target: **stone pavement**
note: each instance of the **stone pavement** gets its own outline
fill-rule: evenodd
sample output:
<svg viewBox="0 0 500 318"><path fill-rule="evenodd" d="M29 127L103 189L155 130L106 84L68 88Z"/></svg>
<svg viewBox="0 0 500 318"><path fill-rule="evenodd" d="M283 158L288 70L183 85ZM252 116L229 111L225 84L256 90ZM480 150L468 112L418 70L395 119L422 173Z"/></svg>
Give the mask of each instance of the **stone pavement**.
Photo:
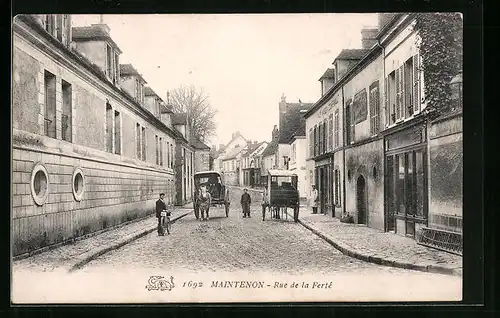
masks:
<svg viewBox="0 0 500 318"><path fill-rule="evenodd" d="M417 244L415 240L392 233L385 232L362 225L356 224L341 223L339 219L327 215L319 214L313 214L307 209L301 209L299 219L299 223L327 241L343 253L356 258L370 262L383 265L415 270L460 276L462 275L462 257L457 255L435 249Z"/></svg>
<svg viewBox="0 0 500 318"><path fill-rule="evenodd" d="M155 215L150 216L122 226L108 230L78 241L55 247L43 252L22 259L16 260L12 263L12 270L26 270L36 272L59 271L71 271L79 268L99 256L107 252L120 247L134 240L157 230L157 220ZM185 216L193 212L191 203L181 207L174 207L171 219L172 222Z"/></svg>
<svg viewBox="0 0 500 318"><path fill-rule="evenodd" d="M339 219L323 214L312 214L312 210L306 205L301 204L299 220L301 224L345 254L352 257L377 264L414 270L461 276L462 272L462 257L457 255L420 245L413 239L371 228L365 225L341 223ZM262 192L259 190L249 189L249 192ZM242 187L231 186L231 188L242 189Z"/></svg>

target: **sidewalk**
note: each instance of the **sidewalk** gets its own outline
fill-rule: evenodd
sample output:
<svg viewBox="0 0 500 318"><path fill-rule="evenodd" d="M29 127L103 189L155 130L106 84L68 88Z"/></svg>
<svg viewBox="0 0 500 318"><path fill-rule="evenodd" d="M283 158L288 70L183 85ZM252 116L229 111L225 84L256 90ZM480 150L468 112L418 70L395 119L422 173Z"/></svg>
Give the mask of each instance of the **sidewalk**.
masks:
<svg viewBox="0 0 500 318"><path fill-rule="evenodd" d="M155 215L150 216L110 230L102 232L87 238L79 240L75 242L53 248L35 255L14 261L13 260L12 267L13 272L17 270L24 270L40 272L64 270L65 271L72 271L81 267L92 260L105 253L118 248L132 241L157 230L157 220ZM171 223L193 212L191 203L184 206L174 207L172 214Z"/></svg>
<svg viewBox="0 0 500 318"><path fill-rule="evenodd" d="M389 266L428 272L460 276L462 275L462 257L460 256L423 246L417 244L415 240L392 233L383 232L376 229L370 228L364 225L341 223L338 218L333 218L329 215L317 214L313 214L307 209L301 209L300 213L299 222L304 226L328 242L343 253L355 258L374 263Z"/></svg>

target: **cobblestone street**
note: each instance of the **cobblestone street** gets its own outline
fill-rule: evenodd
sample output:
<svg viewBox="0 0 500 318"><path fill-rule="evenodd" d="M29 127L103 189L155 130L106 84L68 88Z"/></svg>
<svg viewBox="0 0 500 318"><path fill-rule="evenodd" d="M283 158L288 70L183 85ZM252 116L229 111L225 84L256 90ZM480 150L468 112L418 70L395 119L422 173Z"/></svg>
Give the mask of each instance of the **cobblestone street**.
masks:
<svg viewBox="0 0 500 318"><path fill-rule="evenodd" d="M88 263L82 270L88 272L98 269L112 268L117 269L132 269L138 266L148 268L176 269L180 268L191 271L208 271L212 272L225 271L275 272L282 274L329 274L337 272L346 273L350 272L361 273L402 273L407 271L369 263L344 255L320 238L292 220L262 220L258 204L252 205L252 217L248 219L243 218L235 203L230 212L229 218L224 217L223 208L212 208L210 221L199 221L191 214L174 224L170 236L159 237L155 231L120 248L104 255ZM417 275L422 274L410 272Z"/></svg>
<svg viewBox="0 0 500 318"><path fill-rule="evenodd" d="M294 223L291 219L262 221L260 207L256 202L252 207L252 218L243 218L238 204L234 204L227 219L222 208L211 208L210 220L200 221L191 213L174 223L170 235L160 236L154 231L119 248L99 256L71 274L49 270L44 266L46 272L35 271L35 263L48 258L41 255L35 259L18 261L13 273L14 293L19 301L25 301L45 299L50 302L165 302L167 294L148 293L144 287L151 275L173 275L179 288L167 301L226 301L230 299L237 301L260 301L321 300L326 301L443 300L461 300L461 278L452 276L383 266L359 260L343 254L328 243L298 223ZM312 293L302 290L296 295L288 289L276 290L271 293L255 294L248 290L235 290L233 295L230 290L213 293L210 284L217 280L262 280L273 284L280 279L284 281L298 280L310 282L328 280L334 285L329 289ZM189 288L183 285L190 284L192 279L204 283L203 288ZM23 271L24 265L30 264L30 271ZM59 284L75 286L69 289ZM430 285L440 287L429 290ZM51 295L49 299L40 295ZM39 287L33 288L33 281Z"/></svg>

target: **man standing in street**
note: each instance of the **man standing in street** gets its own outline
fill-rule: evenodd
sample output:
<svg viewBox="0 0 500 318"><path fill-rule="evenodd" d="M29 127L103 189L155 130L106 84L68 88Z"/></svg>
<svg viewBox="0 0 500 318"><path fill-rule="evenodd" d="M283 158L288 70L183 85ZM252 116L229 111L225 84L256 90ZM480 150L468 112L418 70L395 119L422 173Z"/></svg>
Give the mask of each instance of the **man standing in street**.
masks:
<svg viewBox="0 0 500 318"><path fill-rule="evenodd" d="M156 201L156 216L158 220L158 235L160 236L164 236L164 229L163 227L164 217L162 217L161 212L166 211L167 207L164 201L165 194L164 193L160 193L160 199Z"/></svg>
<svg viewBox="0 0 500 318"><path fill-rule="evenodd" d="M312 185L312 192L311 201L310 203L313 210L313 214L317 214L317 209L319 198L318 190L317 190L315 185Z"/></svg>
<svg viewBox="0 0 500 318"><path fill-rule="evenodd" d="M262 221L266 220L265 219L265 215L266 209L267 208L269 204L268 193L267 186L266 186L263 192L262 197Z"/></svg>
<svg viewBox="0 0 500 318"><path fill-rule="evenodd" d="M248 191L245 187L244 192L241 197L241 203L243 211L243 218L249 217L250 219L250 210L251 198L249 194L248 195Z"/></svg>

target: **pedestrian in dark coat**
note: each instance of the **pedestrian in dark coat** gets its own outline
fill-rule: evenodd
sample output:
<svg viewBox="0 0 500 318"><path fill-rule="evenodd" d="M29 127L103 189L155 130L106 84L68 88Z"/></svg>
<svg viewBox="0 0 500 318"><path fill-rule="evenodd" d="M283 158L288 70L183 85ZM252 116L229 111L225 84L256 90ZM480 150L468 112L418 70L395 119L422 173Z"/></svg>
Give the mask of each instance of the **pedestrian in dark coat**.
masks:
<svg viewBox="0 0 500 318"><path fill-rule="evenodd" d="M250 210L251 198L249 194L247 189L244 189L244 192L241 197L241 203L243 211L243 216L244 218L249 217L250 219Z"/></svg>
<svg viewBox="0 0 500 318"><path fill-rule="evenodd" d="M156 216L158 220L158 235L160 236L164 236L164 230L163 226L164 218L162 218L161 213L162 211L166 211L167 209L167 207L164 201L165 194L164 193L160 193L160 199L156 201Z"/></svg>
<svg viewBox="0 0 500 318"><path fill-rule="evenodd" d="M269 205L269 201L268 192L267 186L266 186L262 195L262 218L263 222L265 219L265 215L266 209Z"/></svg>

